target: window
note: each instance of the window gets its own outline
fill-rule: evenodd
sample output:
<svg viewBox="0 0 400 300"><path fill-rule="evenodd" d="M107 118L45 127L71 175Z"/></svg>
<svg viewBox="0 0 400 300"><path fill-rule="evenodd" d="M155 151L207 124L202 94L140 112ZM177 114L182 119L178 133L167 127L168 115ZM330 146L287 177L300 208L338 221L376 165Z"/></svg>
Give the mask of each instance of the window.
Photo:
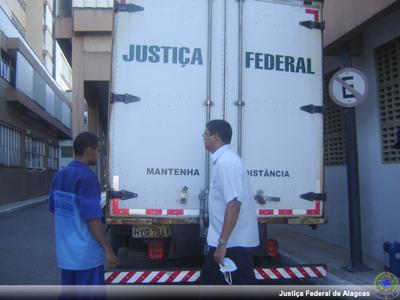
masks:
<svg viewBox="0 0 400 300"><path fill-rule="evenodd" d="M73 147L71 146L62 146L61 149L61 157L64 158L72 158L73 156Z"/></svg>
<svg viewBox="0 0 400 300"><path fill-rule="evenodd" d="M11 166L21 166L21 133L4 125L0 125L0 164Z"/></svg>
<svg viewBox="0 0 400 300"><path fill-rule="evenodd" d="M15 82L14 81L14 69L12 61L8 54L2 49L1 50L0 70L0 76L8 82L11 83Z"/></svg>
<svg viewBox="0 0 400 300"><path fill-rule="evenodd" d="M25 167L30 168L45 168L45 143L41 141L30 136L26 135L25 138Z"/></svg>
<svg viewBox="0 0 400 300"><path fill-rule="evenodd" d="M343 114L343 109L339 106L333 102L329 95L329 82L331 78L337 70L324 74L324 106L325 110L324 119L324 160L326 166L330 166L345 165L346 163L345 140L345 136Z"/></svg>
<svg viewBox="0 0 400 300"><path fill-rule="evenodd" d="M380 47L375 50L375 59L378 87L380 128L381 130L381 145L382 159L383 163L400 163L400 151L390 148L396 141L396 133L400 126L400 43L400 38L396 38L396 39Z"/></svg>
<svg viewBox="0 0 400 300"><path fill-rule="evenodd" d="M83 125L88 126L88 121L89 123L88 116L88 111L84 111L83 114Z"/></svg>
<svg viewBox="0 0 400 300"><path fill-rule="evenodd" d="M72 13L72 0L58 0L57 11L57 16L64 17L71 17Z"/></svg>
<svg viewBox="0 0 400 300"><path fill-rule="evenodd" d="M45 169L47 164L47 168L55 170L58 169L58 164L59 160L58 153L58 146L53 142L46 143L39 139L22 133L5 125L0 124L0 163L1 165L31 168ZM22 162L21 153L24 150L25 152L25 163ZM25 138L25 140L21 139ZM23 145L24 149L22 149Z"/></svg>
<svg viewBox="0 0 400 300"><path fill-rule="evenodd" d="M47 157L48 161L47 166L49 169L54 169L52 170L58 169L58 150L57 146L54 146L49 144L48 147L48 153Z"/></svg>

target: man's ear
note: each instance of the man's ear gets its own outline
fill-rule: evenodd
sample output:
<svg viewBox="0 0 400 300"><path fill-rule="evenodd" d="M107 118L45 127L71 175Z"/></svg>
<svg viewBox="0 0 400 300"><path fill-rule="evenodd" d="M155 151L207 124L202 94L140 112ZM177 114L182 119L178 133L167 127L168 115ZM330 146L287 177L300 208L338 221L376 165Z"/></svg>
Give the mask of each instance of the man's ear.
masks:
<svg viewBox="0 0 400 300"><path fill-rule="evenodd" d="M91 149L92 148L88 147L86 148L85 148L84 152L84 156L86 156L90 155L91 151Z"/></svg>
<svg viewBox="0 0 400 300"><path fill-rule="evenodd" d="M222 142L222 140L218 134L216 133L215 132L215 136L218 141L218 142Z"/></svg>

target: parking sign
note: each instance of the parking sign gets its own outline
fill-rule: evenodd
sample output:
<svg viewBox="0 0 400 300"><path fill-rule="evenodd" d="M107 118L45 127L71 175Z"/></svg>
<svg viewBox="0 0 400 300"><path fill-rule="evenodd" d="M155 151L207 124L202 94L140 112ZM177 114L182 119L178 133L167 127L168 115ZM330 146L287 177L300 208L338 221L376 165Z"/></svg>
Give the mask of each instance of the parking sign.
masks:
<svg viewBox="0 0 400 300"><path fill-rule="evenodd" d="M352 107L356 106L360 104L364 101L367 96L368 92L368 85L366 77L363 72L357 69L351 68L344 68L335 73L330 82L329 87L329 92L330 96L334 102L343 107Z"/></svg>

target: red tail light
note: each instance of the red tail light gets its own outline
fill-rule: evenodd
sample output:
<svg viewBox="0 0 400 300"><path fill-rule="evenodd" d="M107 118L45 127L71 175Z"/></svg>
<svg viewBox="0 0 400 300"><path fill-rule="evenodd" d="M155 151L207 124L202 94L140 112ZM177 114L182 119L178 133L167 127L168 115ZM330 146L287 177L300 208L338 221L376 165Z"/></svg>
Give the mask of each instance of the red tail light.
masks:
<svg viewBox="0 0 400 300"><path fill-rule="evenodd" d="M271 239L267 239L265 242L266 247L266 251L268 254L269 255L274 258L277 258L279 254L278 251L278 244L277 240Z"/></svg>
<svg viewBox="0 0 400 300"><path fill-rule="evenodd" d="M149 243L148 250L148 258L151 260L160 260L164 258L164 248L163 243L162 241L154 240Z"/></svg>

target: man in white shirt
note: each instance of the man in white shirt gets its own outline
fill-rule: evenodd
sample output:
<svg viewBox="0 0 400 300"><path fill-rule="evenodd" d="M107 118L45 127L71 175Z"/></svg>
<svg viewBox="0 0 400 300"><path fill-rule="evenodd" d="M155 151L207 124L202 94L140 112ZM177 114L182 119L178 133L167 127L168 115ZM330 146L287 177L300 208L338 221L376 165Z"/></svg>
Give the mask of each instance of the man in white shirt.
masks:
<svg viewBox="0 0 400 300"><path fill-rule="evenodd" d="M256 210L254 197L251 191L249 180L247 174L240 157L229 148L232 135L232 130L230 124L223 120L212 120L206 126L203 136L205 147L212 153L211 157L213 164L209 195L209 214L210 220L207 237L207 241L209 248L201 274L200 284L224 284L223 275L219 269L219 263L223 264L223 259L228 256L237 265L237 270L231 273L233 284L255 284L255 279L253 261L251 249L259 245L259 239Z"/></svg>

